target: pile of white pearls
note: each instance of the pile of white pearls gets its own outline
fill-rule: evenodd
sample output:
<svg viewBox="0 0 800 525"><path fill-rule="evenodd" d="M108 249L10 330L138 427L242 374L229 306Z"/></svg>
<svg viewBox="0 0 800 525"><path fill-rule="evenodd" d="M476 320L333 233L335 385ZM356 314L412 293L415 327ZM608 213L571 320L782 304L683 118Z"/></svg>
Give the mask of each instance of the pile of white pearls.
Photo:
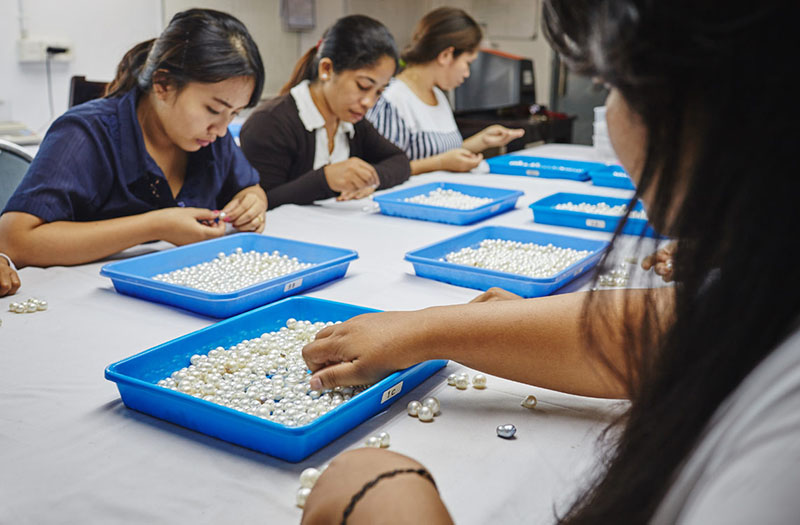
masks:
<svg viewBox="0 0 800 525"><path fill-rule="evenodd" d="M291 257L276 250L271 253L252 250L245 252L239 247L230 255L220 252L215 259L192 266L181 268L168 273L155 275L152 279L172 284L179 285L213 293L230 293L254 284L273 279L313 266L313 264L299 262L296 257Z"/></svg>
<svg viewBox="0 0 800 525"><path fill-rule="evenodd" d="M549 278L586 257L592 252L558 247L551 244L544 245L499 239L486 239L481 241L478 248L467 247L455 252L448 253L443 260L451 263L498 271L510 273L535 278Z"/></svg>
<svg viewBox="0 0 800 525"><path fill-rule="evenodd" d="M603 201L596 204L592 204L584 202L577 204L571 202L555 204L554 209L561 210L572 211L593 214L612 216L623 216L627 211L627 205L623 204L611 206ZM633 210L628 217L638 219L647 219L647 214L643 211Z"/></svg>
<svg viewBox="0 0 800 525"><path fill-rule="evenodd" d="M433 206L465 210L477 208L493 202L493 199L472 196L452 189L438 188L426 194L421 194L411 197L405 198L404 202Z"/></svg>
<svg viewBox="0 0 800 525"><path fill-rule="evenodd" d="M408 403L407 408L407 412L409 416L416 417L423 422L429 422L433 421L434 417L440 415L441 411L440 403L436 397L427 397L422 402L415 400Z"/></svg>
<svg viewBox="0 0 800 525"><path fill-rule="evenodd" d="M605 287L624 287L628 285L630 278L627 268L626 263L623 262L618 266L607 273L599 275L597 281L598 286Z"/></svg>
<svg viewBox="0 0 800 525"><path fill-rule="evenodd" d="M257 338L244 340L228 349L221 347L209 351L207 355L195 354L190 359L191 365L176 371L158 382L159 386L176 390L236 410L290 427L304 426L350 399L368 387L337 387L331 390L315 391L310 388L310 373L301 353L303 347L312 341L319 330L334 323L300 321L290 318L280 330L263 334Z"/></svg>
<svg viewBox="0 0 800 525"><path fill-rule="evenodd" d="M469 375L465 372L458 374L450 374L447 378L447 384L450 386L454 386L460 390L466 390L470 384L470 380ZM486 388L487 384L487 379L485 375L477 372L472 379L472 384L473 388L481 390Z"/></svg>
<svg viewBox="0 0 800 525"><path fill-rule="evenodd" d="M47 301L34 298L30 298L22 302L11 302L9 305L9 312L20 314L23 313L33 313L46 310L48 307Z"/></svg>

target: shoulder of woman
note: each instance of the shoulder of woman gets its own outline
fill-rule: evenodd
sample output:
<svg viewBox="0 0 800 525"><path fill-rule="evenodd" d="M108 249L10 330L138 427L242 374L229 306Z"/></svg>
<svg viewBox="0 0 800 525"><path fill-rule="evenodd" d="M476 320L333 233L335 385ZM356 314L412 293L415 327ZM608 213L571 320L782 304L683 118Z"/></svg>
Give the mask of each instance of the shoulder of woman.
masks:
<svg viewBox="0 0 800 525"><path fill-rule="evenodd" d="M268 100L263 102L252 111L245 122L242 128L241 133L246 135L249 132L257 130L261 134L265 129L274 128L284 128L291 125L296 122L299 123L299 116L296 105L291 95L285 94Z"/></svg>

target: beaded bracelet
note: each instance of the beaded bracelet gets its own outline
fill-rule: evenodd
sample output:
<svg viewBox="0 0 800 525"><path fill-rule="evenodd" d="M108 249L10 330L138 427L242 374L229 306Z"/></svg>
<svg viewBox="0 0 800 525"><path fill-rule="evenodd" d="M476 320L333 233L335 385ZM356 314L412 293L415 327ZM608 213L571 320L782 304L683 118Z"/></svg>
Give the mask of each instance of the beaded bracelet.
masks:
<svg viewBox="0 0 800 525"><path fill-rule="evenodd" d="M341 525L346 525L347 520L354 509L355 506L368 490L375 486L378 482L384 479L407 473L415 473L430 481L438 493L438 489L434 480L430 473L426 469L422 468L415 469L409 468L404 469L397 469L382 473L372 480L366 483L357 493L353 495L348 505L344 510Z"/></svg>

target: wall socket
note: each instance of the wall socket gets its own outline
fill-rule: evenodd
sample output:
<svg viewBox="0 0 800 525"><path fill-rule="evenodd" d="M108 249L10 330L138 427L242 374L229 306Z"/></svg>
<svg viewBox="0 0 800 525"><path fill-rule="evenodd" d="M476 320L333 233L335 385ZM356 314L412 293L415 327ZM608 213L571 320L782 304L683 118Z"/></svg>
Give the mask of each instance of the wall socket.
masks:
<svg viewBox="0 0 800 525"><path fill-rule="evenodd" d="M19 63L44 63L47 58L47 51L48 47L68 49L65 53L54 54L50 57L52 62L69 62L73 59L73 55L72 51L73 47L71 42L61 39L39 38L26 38L17 40L17 55Z"/></svg>

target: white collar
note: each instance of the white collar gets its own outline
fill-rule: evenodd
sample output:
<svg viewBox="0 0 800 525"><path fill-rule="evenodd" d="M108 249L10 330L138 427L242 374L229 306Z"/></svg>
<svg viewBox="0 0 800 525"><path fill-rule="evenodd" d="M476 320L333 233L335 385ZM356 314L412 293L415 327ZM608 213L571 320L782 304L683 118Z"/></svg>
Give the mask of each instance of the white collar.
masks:
<svg viewBox="0 0 800 525"><path fill-rule="evenodd" d="M323 117L313 100L310 93L309 84L309 80L304 80L292 88L291 87L290 93L297 105L299 116L306 130L312 132L320 128L324 128L325 122ZM336 132L346 132L351 139L355 133L355 129L352 123L340 120L339 126Z"/></svg>

